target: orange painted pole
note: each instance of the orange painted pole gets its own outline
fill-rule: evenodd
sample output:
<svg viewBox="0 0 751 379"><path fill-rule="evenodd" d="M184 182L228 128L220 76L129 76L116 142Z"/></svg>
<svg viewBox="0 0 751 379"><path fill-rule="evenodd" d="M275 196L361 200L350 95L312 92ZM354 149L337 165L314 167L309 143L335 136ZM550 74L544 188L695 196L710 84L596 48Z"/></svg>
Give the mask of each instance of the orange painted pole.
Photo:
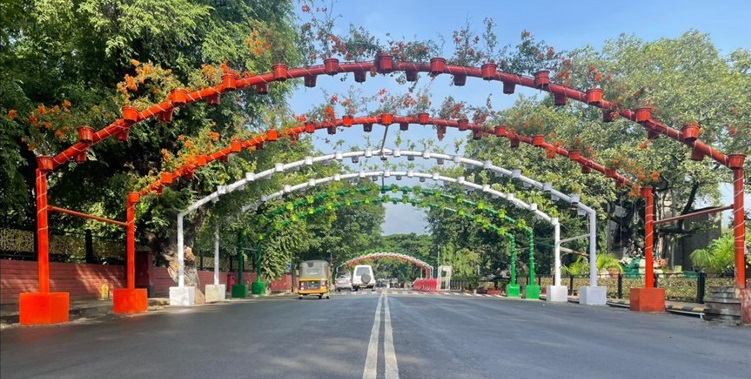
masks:
<svg viewBox="0 0 751 379"><path fill-rule="evenodd" d="M46 172L38 168L36 171L36 184L35 188L36 194L37 220L37 250L38 272L38 289L40 293L50 293L49 272L49 251L48 228L47 191L47 183Z"/></svg>
<svg viewBox="0 0 751 379"><path fill-rule="evenodd" d="M646 204L645 209L645 288L654 288L653 253L653 218L654 198L652 188L651 186L646 186L641 188L641 195L645 200Z"/></svg>
<svg viewBox="0 0 751 379"><path fill-rule="evenodd" d="M736 287L741 289L746 288L745 273L745 226L744 203L744 171L741 163L741 167L733 170L734 204L733 202L734 224L734 244L735 266L735 277Z"/></svg>
<svg viewBox="0 0 751 379"><path fill-rule="evenodd" d="M130 192L127 197L126 214L126 263L127 289L135 289L135 208L135 204L139 201L140 197L137 192Z"/></svg>

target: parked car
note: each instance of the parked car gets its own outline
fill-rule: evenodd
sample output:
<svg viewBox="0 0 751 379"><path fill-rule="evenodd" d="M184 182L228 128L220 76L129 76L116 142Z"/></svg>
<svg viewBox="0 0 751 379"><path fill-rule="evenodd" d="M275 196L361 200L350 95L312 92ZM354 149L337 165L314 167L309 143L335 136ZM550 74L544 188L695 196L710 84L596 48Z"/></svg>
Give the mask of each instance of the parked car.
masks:
<svg viewBox="0 0 751 379"><path fill-rule="evenodd" d="M349 290L353 290L351 274L348 272L338 273L335 283L335 288L337 292L345 289Z"/></svg>
<svg viewBox="0 0 751 379"><path fill-rule="evenodd" d="M361 288L369 288L375 291L376 280L373 273L372 267L369 265L356 265L354 271L352 278L352 286L354 291L357 291Z"/></svg>

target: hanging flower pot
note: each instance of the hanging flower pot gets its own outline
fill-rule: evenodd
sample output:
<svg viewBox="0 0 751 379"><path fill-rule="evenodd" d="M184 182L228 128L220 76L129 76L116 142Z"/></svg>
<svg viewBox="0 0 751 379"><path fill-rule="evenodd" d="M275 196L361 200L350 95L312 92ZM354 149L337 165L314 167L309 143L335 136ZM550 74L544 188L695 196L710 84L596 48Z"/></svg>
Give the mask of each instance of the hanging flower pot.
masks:
<svg viewBox="0 0 751 379"><path fill-rule="evenodd" d="M312 122L309 122L305 123L305 132L310 133L314 133L316 130L316 125Z"/></svg>
<svg viewBox="0 0 751 379"><path fill-rule="evenodd" d="M388 113L383 113L385 114L381 114L380 121L381 124L385 125L389 125L393 123L393 115Z"/></svg>
<svg viewBox="0 0 751 379"><path fill-rule="evenodd" d="M236 82L237 78L237 76L233 73L226 73L222 75L222 85L224 89L224 90L231 91L236 90L237 86Z"/></svg>
<svg viewBox="0 0 751 379"><path fill-rule="evenodd" d="M691 150L690 158L691 160L696 161L701 161L704 159L705 155L704 153L695 147Z"/></svg>
<svg viewBox="0 0 751 379"><path fill-rule="evenodd" d="M242 145L241 141L236 140L232 140L230 146L230 150L234 153L238 153L242 151Z"/></svg>
<svg viewBox="0 0 751 379"><path fill-rule="evenodd" d="M408 70L405 72L406 78L406 80L409 82L415 82L417 79L417 74L418 74L416 70Z"/></svg>
<svg viewBox="0 0 751 379"><path fill-rule="evenodd" d="M187 92L185 89L179 88L173 90L170 95L170 99L173 104L177 106L180 106L186 104L187 100Z"/></svg>
<svg viewBox="0 0 751 379"><path fill-rule="evenodd" d="M183 168L180 173L180 176L188 180L190 180L194 179L194 170L193 170L189 168Z"/></svg>
<svg viewBox="0 0 751 379"><path fill-rule="evenodd" d="M132 106L125 106L123 107L122 108L122 112L123 120L131 124L139 121L139 114L138 109Z"/></svg>
<svg viewBox="0 0 751 379"><path fill-rule="evenodd" d="M394 65L394 58L392 55L380 54L380 52L377 56L376 62L377 71L380 73L388 73L393 71Z"/></svg>
<svg viewBox="0 0 751 379"><path fill-rule="evenodd" d="M541 70L539 71L534 73L534 84L536 88L540 88L541 89L546 88L549 86L550 82L549 75L550 71L548 70Z"/></svg>
<svg viewBox="0 0 751 379"><path fill-rule="evenodd" d="M77 128L77 130L79 138L79 142L86 143L91 143L93 140L94 133L94 129L88 126L82 126Z"/></svg>
<svg viewBox="0 0 751 379"><path fill-rule="evenodd" d="M329 135L333 135L336 134L336 126L330 126L326 128Z"/></svg>
<svg viewBox="0 0 751 379"><path fill-rule="evenodd" d="M371 123L363 123L363 128L364 132L372 132L373 126L373 124Z"/></svg>
<svg viewBox="0 0 751 379"><path fill-rule="evenodd" d="M519 147L520 141L518 138L513 138L511 139L510 140L510 148L515 149Z"/></svg>
<svg viewBox="0 0 751 379"><path fill-rule="evenodd" d="M602 112L602 116L603 122L612 122L617 118L619 114L617 110L613 109L603 109Z"/></svg>
<svg viewBox="0 0 751 379"><path fill-rule="evenodd" d="M591 168L589 166L583 165L581 168L581 172L584 174L589 174L591 172Z"/></svg>
<svg viewBox="0 0 751 379"><path fill-rule="evenodd" d="M466 119L463 118L458 120L458 130L461 131L465 131L469 129L469 123L467 119Z"/></svg>
<svg viewBox="0 0 751 379"><path fill-rule="evenodd" d="M214 94L216 95L211 95L206 98L206 101L208 105L212 106L216 106L220 105L220 95L218 94Z"/></svg>
<svg viewBox="0 0 751 379"><path fill-rule="evenodd" d="M400 122L402 123L399 123L401 132L402 131L407 131L409 126L409 123L405 122Z"/></svg>
<svg viewBox="0 0 751 379"><path fill-rule="evenodd" d="M115 135L116 140L123 142L127 141L129 136L129 128L127 127L121 127L119 133L118 131Z"/></svg>
<svg viewBox="0 0 751 379"><path fill-rule="evenodd" d="M497 64L490 62L486 63L481 66L481 77L485 80L494 80L497 69Z"/></svg>
<svg viewBox="0 0 751 379"><path fill-rule="evenodd" d="M219 162L226 163L229 161L229 156L225 154L221 154L217 159Z"/></svg>
<svg viewBox="0 0 751 379"><path fill-rule="evenodd" d="M289 75L288 70L288 66L285 64L281 63L277 63L272 66L272 71L274 79L274 80L281 81L285 81L288 77Z"/></svg>
<svg viewBox="0 0 751 379"><path fill-rule="evenodd" d="M506 94L512 94L515 92L515 88L516 84L517 83L504 81L503 84L503 93Z"/></svg>
<svg viewBox="0 0 751 379"><path fill-rule="evenodd" d="M268 129L266 133L266 140L269 141L277 141L279 137L279 133L278 130L274 129Z"/></svg>
<svg viewBox="0 0 751 379"><path fill-rule="evenodd" d="M304 83L305 87L307 87L311 88L316 86L316 84L317 76L313 75L307 75L309 76L304 76Z"/></svg>
<svg viewBox="0 0 751 379"><path fill-rule="evenodd" d="M693 124L688 124L682 127L681 131L681 135L683 142L688 143L693 142L698 139L699 133L699 126L695 123L691 123Z"/></svg>
<svg viewBox="0 0 751 379"><path fill-rule="evenodd" d="M77 163L82 163L86 162L87 158L87 152L86 154L85 150L74 155L74 161Z"/></svg>
<svg viewBox="0 0 751 379"><path fill-rule="evenodd" d="M342 122L344 126L349 127L353 125L353 117L350 115L343 115L342 118Z"/></svg>
<svg viewBox="0 0 751 379"><path fill-rule="evenodd" d="M445 134L447 130L447 129L446 125L436 125L436 129L438 133L446 135Z"/></svg>
<svg viewBox="0 0 751 379"><path fill-rule="evenodd" d="M255 89L256 93L260 95L264 95L268 94L268 83L259 83L255 85Z"/></svg>
<svg viewBox="0 0 751 379"><path fill-rule="evenodd" d="M441 132L437 133L437 139L440 141L442 141L445 136L445 133L439 133Z"/></svg>
<svg viewBox="0 0 751 379"><path fill-rule="evenodd" d="M472 134L473 141L474 140L479 140L482 138L483 134L482 130L474 130Z"/></svg>
<svg viewBox="0 0 751 379"><path fill-rule="evenodd" d="M601 104L603 97L603 92L602 88L590 88L586 93L586 100L587 104L598 106Z"/></svg>
<svg viewBox="0 0 751 379"><path fill-rule="evenodd" d="M364 71L355 71L354 74L354 78L357 83L362 83L366 81L366 72Z"/></svg>
<svg viewBox="0 0 751 379"><path fill-rule="evenodd" d="M729 154L727 160L727 167L731 169L739 169L743 168L744 162L746 155L744 154Z"/></svg>
<svg viewBox="0 0 751 379"><path fill-rule="evenodd" d="M453 84L456 86L464 86L466 83L466 75L462 74L458 74L453 76Z"/></svg>
<svg viewBox="0 0 751 379"><path fill-rule="evenodd" d="M446 63L446 59L444 58L439 57L435 57L430 59L430 71L431 75L437 75L443 73L447 68Z"/></svg>
<svg viewBox="0 0 751 379"><path fill-rule="evenodd" d="M504 137L508 135L508 130L506 126L502 125L500 126L496 126L494 132L496 136L500 137Z"/></svg>
<svg viewBox="0 0 751 379"><path fill-rule="evenodd" d="M160 175L160 180L163 184L168 185L172 183L174 178L173 174L168 172L161 172Z"/></svg>
<svg viewBox="0 0 751 379"><path fill-rule="evenodd" d="M36 159L38 167L41 171L47 172L52 171L53 167L53 161L52 157L48 156L37 156Z"/></svg>
<svg viewBox="0 0 751 379"><path fill-rule="evenodd" d="M653 140L658 138L660 134L660 133L654 130L648 130L647 133L647 139L649 140Z"/></svg>
<svg viewBox="0 0 751 379"><path fill-rule="evenodd" d="M568 155L569 159L573 161L577 161L581 156L581 151L577 149L571 149L573 150L569 150Z"/></svg>
<svg viewBox="0 0 751 379"><path fill-rule="evenodd" d="M427 124L429 121L429 115L426 113L418 113L417 117L418 119L418 123L422 124L423 125Z"/></svg>
<svg viewBox="0 0 751 379"><path fill-rule="evenodd" d="M127 196L127 201L132 204L136 203L140 201L140 194L137 192L129 192Z"/></svg>
<svg viewBox="0 0 751 379"><path fill-rule="evenodd" d="M533 135L532 144L533 146L538 147L542 146L544 143L544 136L539 134L534 136Z"/></svg>
<svg viewBox="0 0 751 379"><path fill-rule="evenodd" d="M554 94L554 106L563 106L567 104L567 97L563 94Z"/></svg>
<svg viewBox="0 0 751 379"><path fill-rule="evenodd" d="M615 178L617 174L616 169L617 168L608 168L606 167L604 171L605 171L605 176L609 178Z"/></svg>
<svg viewBox="0 0 751 379"><path fill-rule="evenodd" d="M651 119L651 115L653 111L653 108L649 107L640 107L642 108L637 108L634 113L635 119L636 122L640 123L648 121Z"/></svg>
<svg viewBox="0 0 751 379"><path fill-rule="evenodd" d="M339 60L335 58L328 58L324 59L324 66L325 72L329 75L335 75L339 70L340 69Z"/></svg>

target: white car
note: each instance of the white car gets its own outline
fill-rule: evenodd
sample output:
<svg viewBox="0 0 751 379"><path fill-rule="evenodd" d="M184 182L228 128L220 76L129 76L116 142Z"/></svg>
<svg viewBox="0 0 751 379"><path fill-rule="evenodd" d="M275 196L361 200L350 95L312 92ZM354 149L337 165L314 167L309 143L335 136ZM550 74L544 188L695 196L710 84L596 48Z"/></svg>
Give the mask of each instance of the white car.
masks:
<svg viewBox="0 0 751 379"><path fill-rule="evenodd" d="M354 269L354 273L352 279L352 285L354 292L362 288L369 288L375 291L376 282L371 265L357 265Z"/></svg>
<svg viewBox="0 0 751 379"><path fill-rule="evenodd" d="M335 281L335 288L337 292L339 292L344 289L353 290L351 274L348 272L344 272L338 274Z"/></svg>

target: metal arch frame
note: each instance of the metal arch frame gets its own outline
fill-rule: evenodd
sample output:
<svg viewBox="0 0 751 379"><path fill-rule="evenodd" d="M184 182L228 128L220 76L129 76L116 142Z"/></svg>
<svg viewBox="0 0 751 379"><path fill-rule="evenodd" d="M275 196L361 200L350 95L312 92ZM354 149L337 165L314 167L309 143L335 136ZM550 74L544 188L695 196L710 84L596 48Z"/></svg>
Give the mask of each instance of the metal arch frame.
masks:
<svg viewBox="0 0 751 379"><path fill-rule="evenodd" d="M491 161L482 162L457 155L450 155L425 151L403 151L399 149L383 149L378 151L368 150L331 154L314 157L309 156L302 160L285 164L277 163L275 167L258 173L246 173L245 178L227 186L219 186L215 192L195 202L178 215L178 259L180 263L180 272L184 271L184 253L180 247L184 245L182 233L182 220L184 216L210 201L217 201L219 196L242 187L248 182L268 177L275 173L310 165L314 163L350 158L354 160L360 157L387 156L399 157L404 156L411 160L415 157L422 157L426 159L436 159L437 163L441 164L446 160L476 166L493 171L498 175L505 175L549 193L554 200L561 199L570 203L577 208L580 215L585 214L589 215L590 263L590 287L597 287L596 250L596 212L591 208L581 203L578 195L567 195L552 188L552 184L539 182L520 174L520 170L510 170L493 165ZM560 242L555 243L555 286L560 286ZM522 207L530 210L530 205L518 200L511 194L506 195L496 191L502 197L518 206L522 203ZM462 183L464 179L446 178L448 182ZM560 230L559 225L555 228L557 236L556 241L560 241ZM286 184L281 194L292 188ZM479 190L485 187L474 184ZM306 183L297 186L307 187ZM310 183L314 183L316 179L311 179ZM403 172L402 176L410 176ZM421 176L427 178L433 175ZM549 216L546 221L551 222ZM536 203L534 209L536 213Z"/></svg>
<svg viewBox="0 0 751 379"><path fill-rule="evenodd" d="M370 253L360 256L351 259L337 266L337 270L342 267L348 266L355 263L365 259L390 258L395 258L403 260L414 264L423 268L428 268L431 276L434 270L433 266L419 259L402 253L380 251L378 252Z"/></svg>

